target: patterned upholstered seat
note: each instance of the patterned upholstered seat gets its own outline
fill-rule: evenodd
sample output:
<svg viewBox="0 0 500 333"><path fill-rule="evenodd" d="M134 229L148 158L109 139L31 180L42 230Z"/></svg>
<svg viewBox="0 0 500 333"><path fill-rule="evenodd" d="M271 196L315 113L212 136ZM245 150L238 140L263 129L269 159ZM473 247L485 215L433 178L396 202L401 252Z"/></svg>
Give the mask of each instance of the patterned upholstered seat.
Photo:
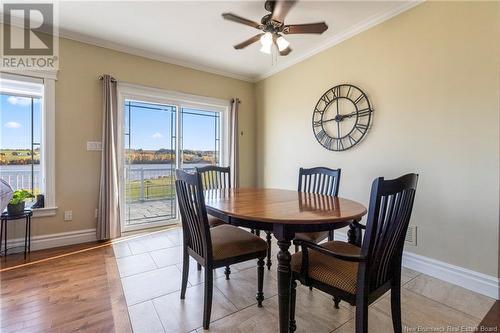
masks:
<svg viewBox="0 0 500 333"><path fill-rule="evenodd" d="M352 294L356 294L358 263L338 259L323 254L309 248L309 263L308 276L313 279L331 286L345 291ZM335 241L320 244L322 247L340 254L360 255L360 248L345 242ZM292 255L291 265L292 271L299 273L301 269L302 259L302 252L298 252Z"/></svg>
<svg viewBox="0 0 500 333"><path fill-rule="evenodd" d="M217 261L252 253L259 252L267 250L267 243L263 239L244 230L231 225L223 224L210 229L212 244L213 259Z"/></svg>

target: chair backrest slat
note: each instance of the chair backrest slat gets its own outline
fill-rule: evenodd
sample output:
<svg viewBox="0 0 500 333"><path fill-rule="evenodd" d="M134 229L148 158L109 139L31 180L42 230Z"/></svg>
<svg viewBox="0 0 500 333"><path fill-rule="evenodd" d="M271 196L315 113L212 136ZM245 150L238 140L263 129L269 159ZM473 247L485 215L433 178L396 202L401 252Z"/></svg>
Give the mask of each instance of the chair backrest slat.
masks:
<svg viewBox="0 0 500 333"><path fill-rule="evenodd" d="M215 166L209 165L211 166L197 167L196 170L201 176L203 187L204 190L219 189L231 188L231 180L230 167L225 167Z"/></svg>
<svg viewBox="0 0 500 333"><path fill-rule="evenodd" d="M212 256L212 251L210 234L205 203L201 176L197 173L193 174L185 172L181 170L176 170L176 193L178 200L182 223L184 239L186 246L203 258L210 260Z"/></svg>
<svg viewBox="0 0 500 333"><path fill-rule="evenodd" d="M417 174L408 174L393 180L384 180L384 178L378 178L373 182L365 235L362 246L362 254L367 255L368 261L360 265L360 280L369 281L367 287L372 291L383 285L399 272L406 233L408 228L414 200L418 178Z"/></svg>
<svg viewBox="0 0 500 333"><path fill-rule="evenodd" d="M339 186L341 171L340 169L332 169L324 167L309 168L311 169L299 168L299 174L298 191L301 192L311 193L334 196L338 196Z"/></svg>

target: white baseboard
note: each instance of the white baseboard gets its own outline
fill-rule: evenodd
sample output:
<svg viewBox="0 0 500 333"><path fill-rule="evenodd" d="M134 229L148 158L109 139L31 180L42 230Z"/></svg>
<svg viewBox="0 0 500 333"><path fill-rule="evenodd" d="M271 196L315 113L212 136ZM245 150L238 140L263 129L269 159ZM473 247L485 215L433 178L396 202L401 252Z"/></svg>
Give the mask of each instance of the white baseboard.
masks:
<svg viewBox="0 0 500 333"><path fill-rule="evenodd" d="M423 256L408 252L404 252L403 257L403 266L434 277L439 279L462 287L498 300L499 298L500 281L498 278L471 270L458 266Z"/></svg>
<svg viewBox="0 0 500 333"><path fill-rule="evenodd" d="M96 229L87 229L83 230L74 231L59 233L36 236L33 236L31 240L31 250L38 250L76 244L84 243L89 242L96 241ZM24 247L24 238L18 238L14 239L8 239L8 247Z"/></svg>
<svg viewBox="0 0 500 333"><path fill-rule="evenodd" d="M403 254L403 266L408 268L456 285L489 297L499 300L500 280L496 277L488 275L457 266L441 261L430 258L405 251ZM345 233L335 232L335 240L347 241L347 236Z"/></svg>

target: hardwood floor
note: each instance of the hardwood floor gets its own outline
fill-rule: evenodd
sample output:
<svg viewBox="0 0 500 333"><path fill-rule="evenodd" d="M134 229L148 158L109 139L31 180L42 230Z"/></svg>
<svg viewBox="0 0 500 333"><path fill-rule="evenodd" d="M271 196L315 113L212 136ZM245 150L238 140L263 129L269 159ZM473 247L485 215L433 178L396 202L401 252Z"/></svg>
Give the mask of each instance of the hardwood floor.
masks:
<svg viewBox="0 0 500 333"><path fill-rule="evenodd" d="M85 244L77 246L34 252L25 264L15 255L2 259L2 267L0 275L0 332L132 332L114 253L110 244Z"/></svg>
<svg viewBox="0 0 500 333"><path fill-rule="evenodd" d="M75 254L79 252L82 252L108 246L112 243L109 242L89 242L91 243L86 243L43 250L33 251L27 255L25 260L23 252L15 253L0 257L0 272L9 270L23 266L27 266L46 261L53 260L58 258Z"/></svg>

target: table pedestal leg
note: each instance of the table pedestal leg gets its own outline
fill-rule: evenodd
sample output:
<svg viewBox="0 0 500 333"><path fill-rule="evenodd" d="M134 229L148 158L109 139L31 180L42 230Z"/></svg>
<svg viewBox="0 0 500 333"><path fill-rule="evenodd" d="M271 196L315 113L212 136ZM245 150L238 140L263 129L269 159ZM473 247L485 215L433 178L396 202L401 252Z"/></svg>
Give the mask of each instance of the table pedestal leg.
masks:
<svg viewBox="0 0 500 333"><path fill-rule="evenodd" d="M280 249L279 253L277 255L278 263L277 267L278 275L278 287L279 309L279 325L281 333L288 333L289 329L290 309L289 310L290 294L291 272L290 263L291 259L291 255L288 250L291 244L291 240L278 240L278 245Z"/></svg>
<svg viewBox="0 0 500 333"><path fill-rule="evenodd" d="M289 324L290 320L290 295L292 275L290 263L291 261L291 256L289 249L291 242L295 236L295 232L288 230L287 226L282 224L275 224L273 227L273 232L278 242L277 243L280 250L277 255L278 291L279 313L279 329L280 333L288 333L290 328Z"/></svg>

